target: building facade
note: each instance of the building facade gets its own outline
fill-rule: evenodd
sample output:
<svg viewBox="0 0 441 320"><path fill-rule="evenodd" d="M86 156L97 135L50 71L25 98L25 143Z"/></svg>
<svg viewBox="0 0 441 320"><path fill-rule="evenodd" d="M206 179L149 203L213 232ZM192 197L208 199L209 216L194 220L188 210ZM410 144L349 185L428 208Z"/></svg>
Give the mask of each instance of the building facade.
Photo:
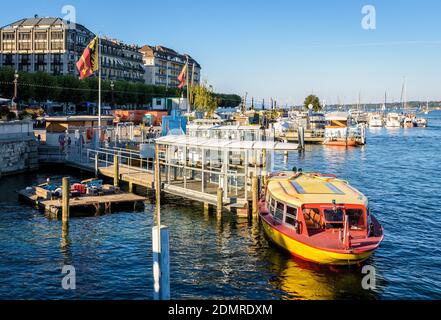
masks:
<svg viewBox="0 0 441 320"><path fill-rule="evenodd" d="M28 72L43 72L55 75L78 75L76 64L86 47L96 35L81 24L72 24L65 20L58 18L36 18L23 19L6 26L0 29L0 68L9 67L19 71ZM144 82L144 72L142 56L137 46L127 45L118 41L101 38L101 49L102 77L106 80L124 80L134 82Z"/></svg>
<svg viewBox="0 0 441 320"><path fill-rule="evenodd" d="M44 72L56 75L61 74L76 74L76 63L90 40L94 36L92 32L80 24L72 24L59 18L37 18L23 19L6 26L0 29L0 67L10 67L16 70L27 72Z"/></svg>
<svg viewBox="0 0 441 320"><path fill-rule="evenodd" d="M142 54L144 67L145 71L144 78L146 84L157 85L173 88L177 88L179 84L178 77L182 71L188 59L189 63L189 81L194 84L200 84L201 78L201 67L199 63L190 56L185 54L180 54L172 49L161 46L153 46L145 45L139 50Z"/></svg>
<svg viewBox="0 0 441 320"><path fill-rule="evenodd" d="M144 83L144 72L142 55L139 50L138 46L125 44L117 40L102 38L101 41L101 52L102 74L103 79L108 80L123 80L133 82L137 82Z"/></svg>

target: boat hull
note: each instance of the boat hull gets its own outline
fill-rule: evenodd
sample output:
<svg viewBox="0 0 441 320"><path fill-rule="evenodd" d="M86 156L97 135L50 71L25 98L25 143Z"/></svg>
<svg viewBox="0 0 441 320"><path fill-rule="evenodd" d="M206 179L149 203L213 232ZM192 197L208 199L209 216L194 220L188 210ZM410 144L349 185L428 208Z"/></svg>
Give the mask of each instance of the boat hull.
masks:
<svg viewBox="0 0 441 320"><path fill-rule="evenodd" d="M347 140L349 141L343 140L333 140L329 141L325 141L324 144L328 146L343 146L354 147L359 145L359 143L355 140Z"/></svg>
<svg viewBox="0 0 441 320"><path fill-rule="evenodd" d="M291 253L293 255L304 260L320 264L333 265L352 265L361 263L370 257L374 251L369 251L358 253L338 253L315 248L285 235L274 228L264 219L262 219L263 227L266 234L272 242Z"/></svg>

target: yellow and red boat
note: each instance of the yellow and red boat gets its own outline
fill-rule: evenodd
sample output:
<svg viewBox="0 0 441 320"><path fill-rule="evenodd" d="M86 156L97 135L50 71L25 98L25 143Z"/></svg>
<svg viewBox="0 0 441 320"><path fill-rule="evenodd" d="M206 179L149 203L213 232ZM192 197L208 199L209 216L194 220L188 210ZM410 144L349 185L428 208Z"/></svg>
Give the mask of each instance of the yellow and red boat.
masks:
<svg viewBox="0 0 441 320"><path fill-rule="evenodd" d="M369 258L383 240L384 236L383 229L379 222L370 212L367 198L347 182L339 179L335 176L316 173L289 172L291 173L283 173L270 177L263 191L263 196L259 202L259 212L265 232L271 241L288 251L293 255L305 260L321 264L338 265L346 265L357 264Z"/></svg>

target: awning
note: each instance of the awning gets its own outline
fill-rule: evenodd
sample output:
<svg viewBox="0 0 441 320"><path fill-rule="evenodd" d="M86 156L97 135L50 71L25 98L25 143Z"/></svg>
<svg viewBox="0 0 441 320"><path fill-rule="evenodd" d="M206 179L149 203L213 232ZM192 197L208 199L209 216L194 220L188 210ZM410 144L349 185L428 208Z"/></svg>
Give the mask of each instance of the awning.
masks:
<svg viewBox="0 0 441 320"><path fill-rule="evenodd" d="M298 150L298 144L286 143L270 141L240 141L217 139L194 137L190 137L182 135L170 135L155 139L156 143L163 145L169 145L181 147L211 149L225 149L237 151L244 150L259 150L282 151L293 151Z"/></svg>

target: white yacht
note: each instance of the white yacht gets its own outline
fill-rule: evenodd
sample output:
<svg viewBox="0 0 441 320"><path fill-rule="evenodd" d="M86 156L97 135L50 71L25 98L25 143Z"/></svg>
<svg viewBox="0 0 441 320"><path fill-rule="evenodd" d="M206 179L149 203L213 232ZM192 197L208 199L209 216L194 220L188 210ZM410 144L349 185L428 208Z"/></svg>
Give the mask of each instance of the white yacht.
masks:
<svg viewBox="0 0 441 320"><path fill-rule="evenodd" d="M369 127L383 127L383 119L382 115L375 113L369 115L368 123Z"/></svg>
<svg viewBox="0 0 441 320"><path fill-rule="evenodd" d="M428 123L427 119L423 118L418 118L418 116L415 120L415 123L417 127L421 127L423 128L428 127Z"/></svg>
<svg viewBox="0 0 441 320"><path fill-rule="evenodd" d="M401 127L401 118L399 114L395 113L390 113L387 115L386 122L386 127L391 128L397 128Z"/></svg>

